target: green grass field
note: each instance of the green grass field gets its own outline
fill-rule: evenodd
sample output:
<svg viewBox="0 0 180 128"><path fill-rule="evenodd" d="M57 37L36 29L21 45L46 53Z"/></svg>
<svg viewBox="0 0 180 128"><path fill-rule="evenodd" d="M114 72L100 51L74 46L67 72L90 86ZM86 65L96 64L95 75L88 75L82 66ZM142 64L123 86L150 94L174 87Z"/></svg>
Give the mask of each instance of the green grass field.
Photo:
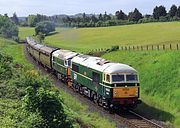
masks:
<svg viewBox="0 0 180 128"><path fill-rule="evenodd" d="M68 29L62 29L58 28L57 31L58 33L51 36L46 37L45 42L50 45L56 46L68 49L80 51L87 51L92 49L101 48L109 48L113 45L120 45L118 46L127 45L144 45L159 44L180 43L180 22L167 22L165 23L155 23L139 24L135 25L117 26L112 27L92 28Z"/></svg>

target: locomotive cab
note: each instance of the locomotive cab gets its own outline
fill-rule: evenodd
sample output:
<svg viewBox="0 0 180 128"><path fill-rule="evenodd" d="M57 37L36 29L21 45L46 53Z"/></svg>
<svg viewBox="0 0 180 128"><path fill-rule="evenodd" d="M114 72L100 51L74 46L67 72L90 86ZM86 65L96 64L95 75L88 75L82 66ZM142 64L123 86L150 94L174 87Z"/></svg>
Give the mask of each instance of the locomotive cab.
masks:
<svg viewBox="0 0 180 128"><path fill-rule="evenodd" d="M104 73L104 84L108 85L111 89L111 104L118 106L127 107L128 107L132 108L138 106L136 105L142 102L139 99L140 91L140 86L139 77L137 71L133 68L127 65L123 64L118 64L114 63L105 70L106 73Z"/></svg>

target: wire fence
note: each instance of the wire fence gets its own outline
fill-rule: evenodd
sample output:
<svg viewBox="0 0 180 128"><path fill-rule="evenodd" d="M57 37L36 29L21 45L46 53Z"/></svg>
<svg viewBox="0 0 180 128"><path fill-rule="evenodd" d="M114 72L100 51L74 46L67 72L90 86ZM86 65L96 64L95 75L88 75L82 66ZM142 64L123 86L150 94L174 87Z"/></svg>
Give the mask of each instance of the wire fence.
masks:
<svg viewBox="0 0 180 128"><path fill-rule="evenodd" d="M126 51L143 51L158 50L156 51L165 50L180 50L180 44L159 44L157 45L143 45L139 46L141 45L137 45L121 46L115 46L117 47L116 50L114 50L111 48L107 49L109 48L101 48L92 50L92 52L96 52L107 51L115 51L119 50L123 51L121 50Z"/></svg>

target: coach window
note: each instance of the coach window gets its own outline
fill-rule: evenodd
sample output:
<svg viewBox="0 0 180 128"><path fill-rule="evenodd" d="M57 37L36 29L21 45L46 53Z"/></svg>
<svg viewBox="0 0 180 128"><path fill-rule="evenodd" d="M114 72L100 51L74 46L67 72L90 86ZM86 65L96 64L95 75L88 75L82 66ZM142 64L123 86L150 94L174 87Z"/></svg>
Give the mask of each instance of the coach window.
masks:
<svg viewBox="0 0 180 128"><path fill-rule="evenodd" d="M93 78L93 82L98 83L100 83L100 74L99 74L95 72L92 73L93 77L92 80Z"/></svg>

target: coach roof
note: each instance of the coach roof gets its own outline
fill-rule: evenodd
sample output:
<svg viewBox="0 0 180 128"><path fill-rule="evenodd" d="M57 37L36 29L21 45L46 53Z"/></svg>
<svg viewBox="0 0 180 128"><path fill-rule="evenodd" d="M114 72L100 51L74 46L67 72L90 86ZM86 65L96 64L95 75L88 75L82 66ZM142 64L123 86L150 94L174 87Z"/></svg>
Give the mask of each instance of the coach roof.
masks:
<svg viewBox="0 0 180 128"><path fill-rule="evenodd" d="M69 59L77 55L78 55L78 53L67 50L61 49L59 50L58 50L54 52L53 51L53 56L57 57L64 60Z"/></svg>

